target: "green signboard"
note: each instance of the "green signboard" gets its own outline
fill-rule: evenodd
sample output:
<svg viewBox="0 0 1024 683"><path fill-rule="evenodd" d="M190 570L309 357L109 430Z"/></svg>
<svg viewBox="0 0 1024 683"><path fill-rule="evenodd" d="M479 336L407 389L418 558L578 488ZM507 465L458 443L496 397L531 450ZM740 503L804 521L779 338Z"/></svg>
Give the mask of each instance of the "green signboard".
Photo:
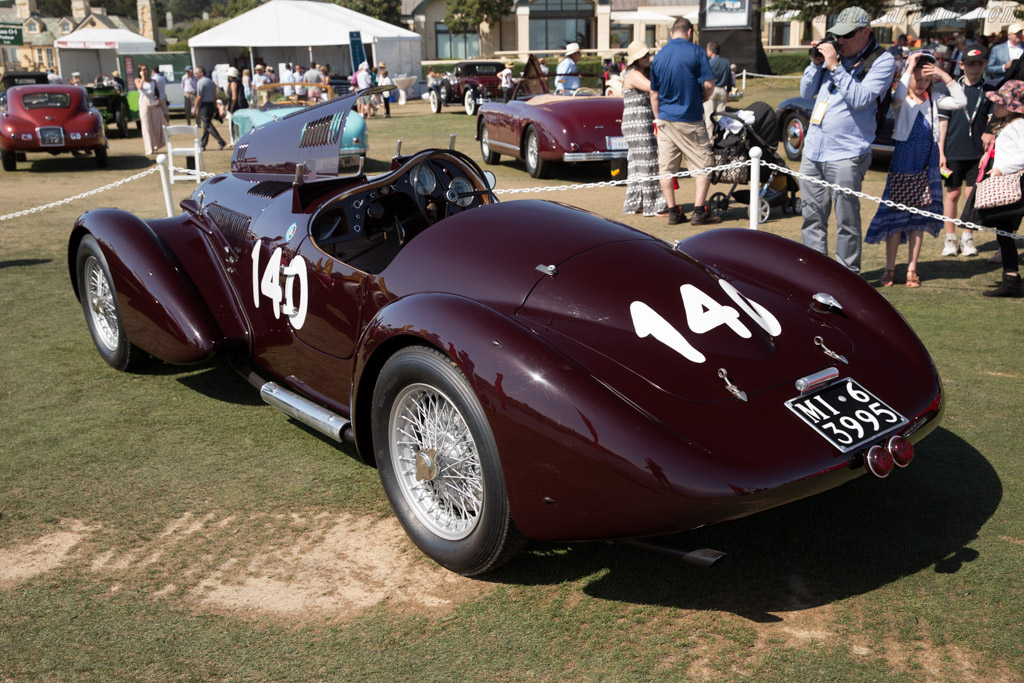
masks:
<svg viewBox="0 0 1024 683"><path fill-rule="evenodd" d="M0 25L0 45L11 46L18 46L23 45L23 40L22 27L19 25L15 26L9 25Z"/></svg>

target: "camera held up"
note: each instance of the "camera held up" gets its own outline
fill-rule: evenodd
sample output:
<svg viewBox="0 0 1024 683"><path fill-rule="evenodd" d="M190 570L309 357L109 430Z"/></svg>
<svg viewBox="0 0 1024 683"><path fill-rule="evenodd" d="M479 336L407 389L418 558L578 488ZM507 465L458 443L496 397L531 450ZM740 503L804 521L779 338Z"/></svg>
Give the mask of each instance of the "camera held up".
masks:
<svg viewBox="0 0 1024 683"><path fill-rule="evenodd" d="M825 35L823 40L818 43L818 45L814 46L809 49L809 56L812 58L818 58L823 57L817 46L827 43L832 45L838 54L839 50L839 45L837 36L830 32Z"/></svg>

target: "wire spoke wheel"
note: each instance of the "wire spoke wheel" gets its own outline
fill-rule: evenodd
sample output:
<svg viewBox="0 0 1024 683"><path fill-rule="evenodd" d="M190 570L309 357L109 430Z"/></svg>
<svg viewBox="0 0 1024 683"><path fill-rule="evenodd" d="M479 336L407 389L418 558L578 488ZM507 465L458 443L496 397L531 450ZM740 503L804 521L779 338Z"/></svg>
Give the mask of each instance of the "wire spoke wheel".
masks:
<svg viewBox="0 0 1024 683"><path fill-rule="evenodd" d="M479 454L467 422L452 402L435 387L424 384L414 384L402 391L393 407L389 424L391 439L391 454L401 490L417 518L435 534L448 540L459 540L470 534L477 525L482 511L484 495Z"/></svg>
<svg viewBox="0 0 1024 683"><path fill-rule="evenodd" d="M85 293L88 305L87 310L96 331L96 341L104 346L108 351L113 352L117 350L120 337L116 306L111 286L101 265L95 257L90 256L86 259L85 266L88 289Z"/></svg>

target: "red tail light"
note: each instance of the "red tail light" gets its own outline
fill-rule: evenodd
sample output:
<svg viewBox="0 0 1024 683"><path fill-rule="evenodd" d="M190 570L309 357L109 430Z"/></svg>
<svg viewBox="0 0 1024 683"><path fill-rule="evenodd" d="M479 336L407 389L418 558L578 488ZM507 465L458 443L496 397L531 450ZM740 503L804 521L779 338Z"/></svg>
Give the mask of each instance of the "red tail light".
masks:
<svg viewBox="0 0 1024 683"><path fill-rule="evenodd" d="M875 476L879 478L885 478L890 474L894 467L894 461L893 456L890 451L879 445L875 445L870 448L865 457L865 464L869 471Z"/></svg>
<svg viewBox="0 0 1024 683"><path fill-rule="evenodd" d="M907 439L901 436L892 436L887 443L887 450L891 454L895 465L902 468L908 466L914 457L914 449L912 443Z"/></svg>

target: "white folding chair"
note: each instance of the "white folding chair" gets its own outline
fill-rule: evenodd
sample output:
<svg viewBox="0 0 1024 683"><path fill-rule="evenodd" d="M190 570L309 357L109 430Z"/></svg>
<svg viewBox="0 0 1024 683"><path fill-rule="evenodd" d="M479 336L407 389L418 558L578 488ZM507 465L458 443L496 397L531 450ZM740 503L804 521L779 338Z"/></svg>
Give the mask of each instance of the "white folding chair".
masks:
<svg viewBox="0 0 1024 683"><path fill-rule="evenodd" d="M164 126L164 130L168 156L172 167L170 178L171 184L178 180L194 180L197 184L202 182L201 176L173 170L174 167L183 168L188 168L187 157L194 157L194 169L200 172L204 170L198 125L175 125L171 126ZM184 156L184 161L178 162Z"/></svg>

